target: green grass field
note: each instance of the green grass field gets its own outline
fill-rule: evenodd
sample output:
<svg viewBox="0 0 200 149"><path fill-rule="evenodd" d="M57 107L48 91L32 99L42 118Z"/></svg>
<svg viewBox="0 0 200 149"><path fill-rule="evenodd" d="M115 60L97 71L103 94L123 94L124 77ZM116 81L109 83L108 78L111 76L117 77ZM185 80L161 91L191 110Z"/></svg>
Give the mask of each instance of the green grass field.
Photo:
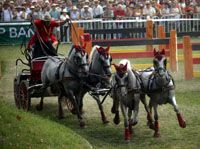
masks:
<svg viewBox="0 0 200 149"><path fill-rule="evenodd" d="M159 118L161 129L161 138L153 138L153 131L146 126L146 116L143 105L140 105L139 118L139 123L134 129L134 133L130 142L131 143L126 143L123 138L123 134L124 130L123 125L123 121L117 126L112 122L114 115L111 114L110 110L112 102L111 98L107 98L104 104L105 113L110 121L111 122L107 125L102 124L99 111L96 103L88 94L84 98L84 109L85 113L84 117L87 125L86 129L80 129L78 124L77 117L65 110L65 119L61 120L58 120L57 115L57 97L44 98L44 111L36 111L35 106L40 100L36 98L32 98L32 106L29 113L15 108L13 94L13 79L15 75L15 58L23 58L18 47L11 46L7 47L3 45L0 49L0 59L2 70L2 77L0 81L0 148L51 148L83 149L92 147L98 149L106 149L149 148L155 149L166 148L179 149L177 148L192 149L198 149L200 146L200 115L200 78L195 78L189 81L185 81L183 77L183 65L181 61L179 64L179 71L176 73L172 73L175 79L176 85L176 96L177 102L186 120L187 126L185 129L180 128L175 113L170 105L163 105L159 107ZM65 54L69 46L67 45L61 45L59 49L60 53ZM135 59L130 62L139 63L146 61L143 59ZM133 47L123 47L123 49L129 48ZM151 62L151 58L148 61ZM119 60L113 60L116 62ZM123 119L121 115L121 121Z"/></svg>

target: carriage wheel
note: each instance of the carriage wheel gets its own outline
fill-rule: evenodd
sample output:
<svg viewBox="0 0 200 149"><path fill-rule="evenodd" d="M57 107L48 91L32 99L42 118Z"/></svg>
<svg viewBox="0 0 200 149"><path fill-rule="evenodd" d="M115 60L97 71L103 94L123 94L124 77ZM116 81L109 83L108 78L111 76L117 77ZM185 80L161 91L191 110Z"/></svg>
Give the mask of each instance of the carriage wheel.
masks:
<svg viewBox="0 0 200 149"><path fill-rule="evenodd" d="M28 82L26 81L21 81L19 88L20 100L20 106L26 111L28 111L30 108L31 101L30 100L30 96L28 90Z"/></svg>
<svg viewBox="0 0 200 149"><path fill-rule="evenodd" d="M74 113L74 105L70 99L68 98L65 99L65 100L68 110L72 113Z"/></svg>
<svg viewBox="0 0 200 149"><path fill-rule="evenodd" d="M19 89L19 83L18 85L17 80L15 77L14 82L14 96L15 104L17 108L20 108L20 102Z"/></svg>

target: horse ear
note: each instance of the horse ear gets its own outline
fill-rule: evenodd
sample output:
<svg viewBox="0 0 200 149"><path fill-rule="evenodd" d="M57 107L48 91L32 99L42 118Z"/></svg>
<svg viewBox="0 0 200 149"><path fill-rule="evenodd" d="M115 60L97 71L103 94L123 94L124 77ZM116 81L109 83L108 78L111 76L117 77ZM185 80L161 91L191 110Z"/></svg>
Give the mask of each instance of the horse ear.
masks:
<svg viewBox="0 0 200 149"><path fill-rule="evenodd" d="M100 46L99 49L97 46L96 49L100 54L101 52Z"/></svg>
<svg viewBox="0 0 200 149"><path fill-rule="evenodd" d="M127 71L127 67L128 63L127 61L123 68L123 71Z"/></svg>
<svg viewBox="0 0 200 149"><path fill-rule="evenodd" d="M110 45L108 45L108 47L106 49L107 53L109 51L110 47Z"/></svg>
<svg viewBox="0 0 200 149"><path fill-rule="evenodd" d="M113 62L113 66L114 66L116 71L118 72L119 70L119 66L114 63Z"/></svg>
<svg viewBox="0 0 200 149"><path fill-rule="evenodd" d="M162 49L161 54L161 55L165 55L165 49Z"/></svg>
<svg viewBox="0 0 200 149"><path fill-rule="evenodd" d="M74 44L74 48L77 49L78 49L79 45L78 44Z"/></svg>
<svg viewBox="0 0 200 149"><path fill-rule="evenodd" d="M96 47L97 51L101 54L105 52L105 49L102 47L98 47L100 48Z"/></svg>
<svg viewBox="0 0 200 149"><path fill-rule="evenodd" d="M157 54L157 52L155 48L154 47L153 54L154 52L154 56L158 55Z"/></svg>
<svg viewBox="0 0 200 149"><path fill-rule="evenodd" d="M114 66L116 70L120 67L114 63L111 65L115 65Z"/></svg>

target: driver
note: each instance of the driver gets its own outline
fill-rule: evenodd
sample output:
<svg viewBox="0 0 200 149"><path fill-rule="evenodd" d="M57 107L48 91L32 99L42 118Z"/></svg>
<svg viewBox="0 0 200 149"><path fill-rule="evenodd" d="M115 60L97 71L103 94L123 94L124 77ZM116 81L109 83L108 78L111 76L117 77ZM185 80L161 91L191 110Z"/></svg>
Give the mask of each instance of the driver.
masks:
<svg viewBox="0 0 200 149"><path fill-rule="evenodd" d="M52 56L57 56L57 53L55 47L57 46L58 42L56 38L53 34L53 31L55 27L61 26L65 24L65 23L69 21L69 17L68 17L63 21L59 21L51 20L51 16L49 14L45 14L42 20L39 19L34 21L33 24L35 28L35 32L33 36L31 38L28 44L28 48L29 50L33 49L33 58L35 58L49 55Z"/></svg>

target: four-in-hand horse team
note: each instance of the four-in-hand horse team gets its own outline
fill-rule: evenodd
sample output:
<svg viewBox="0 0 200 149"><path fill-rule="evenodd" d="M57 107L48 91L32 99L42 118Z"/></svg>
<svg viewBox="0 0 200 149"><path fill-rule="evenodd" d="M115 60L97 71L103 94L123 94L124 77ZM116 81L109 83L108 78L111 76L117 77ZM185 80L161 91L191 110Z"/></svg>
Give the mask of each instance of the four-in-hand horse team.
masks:
<svg viewBox="0 0 200 149"><path fill-rule="evenodd" d="M154 129L154 137L160 137L158 114L157 110L158 105L169 103L174 107L180 127L185 128L186 124L184 119L179 110L175 97L175 84L173 79L168 70L166 70L167 60L165 56L165 50L159 51L154 50L153 67L138 71L131 68L131 64L129 60L125 59L121 60L118 64L112 63L112 59L109 53L109 47L105 48L98 46L94 46L89 56L84 49L84 46L72 45L68 57L63 59L56 56L48 56L48 58L45 62L42 68L41 74L42 88L44 94L47 89L51 91L53 87L57 86L59 92L58 96L59 118L63 118L62 99L67 99L71 101L72 107L71 112L77 115L81 127L86 126L83 117L83 97L88 92L92 92L91 94L97 102L101 115L103 123L109 123L104 113L102 104L99 97L101 94L94 92L103 89L108 89L108 93L113 100L113 104L111 111L115 116L113 120L116 125L120 123L119 107L120 107L124 120L124 140L129 141L133 132L132 127L138 123L139 104L141 100L147 113L147 123L150 129ZM36 108L41 111L43 104L43 97L42 95L40 104ZM111 69L111 65L114 65L116 72L112 74ZM150 98L149 104L147 104L146 95ZM152 107L154 111L154 117L152 117ZM59 77L55 76L58 70ZM51 89L47 88L52 87Z"/></svg>

